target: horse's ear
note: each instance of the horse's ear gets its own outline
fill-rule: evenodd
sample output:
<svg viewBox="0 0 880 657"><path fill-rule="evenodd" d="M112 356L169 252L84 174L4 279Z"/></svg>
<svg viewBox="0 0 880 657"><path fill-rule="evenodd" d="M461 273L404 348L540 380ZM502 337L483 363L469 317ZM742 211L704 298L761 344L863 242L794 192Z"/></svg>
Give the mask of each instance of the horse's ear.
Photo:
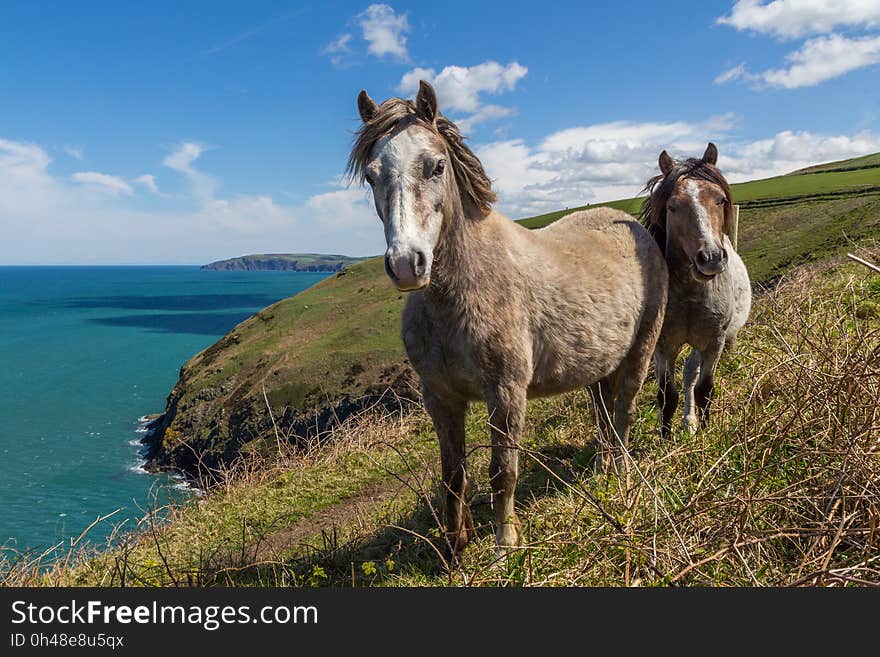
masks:
<svg viewBox="0 0 880 657"><path fill-rule="evenodd" d="M369 122L375 115L378 111L378 106L375 101L371 98L365 90L361 90L357 98L358 108L361 119L365 123Z"/></svg>
<svg viewBox="0 0 880 657"><path fill-rule="evenodd" d="M718 150L715 144L711 142L709 142L706 150L702 158L703 162L714 166L717 162L718 156Z"/></svg>
<svg viewBox="0 0 880 657"><path fill-rule="evenodd" d="M672 170L674 168L675 162L665 149L663 150L659 157L659 167L664 176L667 176Z"/></svg>
<svg viewBox="0 0 880 657"><path fill-rule="evenodd" d="M418 94L416 100L416 108L419 116L429 123L433 124L436 118L437 112L437 100L435 92L433 88L428 82L421 80Z"/></svg>

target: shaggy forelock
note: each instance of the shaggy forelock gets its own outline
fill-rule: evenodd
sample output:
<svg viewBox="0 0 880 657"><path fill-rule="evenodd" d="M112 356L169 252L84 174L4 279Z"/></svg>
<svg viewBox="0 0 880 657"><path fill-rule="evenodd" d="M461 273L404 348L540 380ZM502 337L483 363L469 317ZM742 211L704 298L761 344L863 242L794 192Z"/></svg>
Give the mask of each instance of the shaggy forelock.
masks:
<svg viewBox="0 0 880 657"><path fill-rule="evenodd" d="M349 181L363 184L373 149L378 141L392 132L404 118L414 116L417 123L440 137L447 147L449 163L452 168L460 193L485 215L497 198L481 163L465 143L464 137L454 123L438 113L434 126L418 118L415 103L401 98L391 98L382 103L370 121L364 122L355 134L354 142L346 170Z"/></svg>

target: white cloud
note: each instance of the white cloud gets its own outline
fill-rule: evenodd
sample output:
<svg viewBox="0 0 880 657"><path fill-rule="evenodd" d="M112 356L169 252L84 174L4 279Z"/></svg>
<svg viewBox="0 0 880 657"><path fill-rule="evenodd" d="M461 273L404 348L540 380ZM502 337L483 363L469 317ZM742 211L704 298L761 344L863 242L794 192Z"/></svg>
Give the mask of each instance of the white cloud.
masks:
<svg viewBox="0 0 880 657"><path fill-rule="evenodd" d="M352 186L313 196L306 203L306 208L322 226L329 230L359 230L368 229L372 231L380 228L379 221L376 217L376 211L367 192L361 188Z"/></svg>
<svg viewBox="0 0 880 657"><path fill-rule="evenodd" d="M851 71L880 63L880 37L848 38L833 34L826 37L818 37L808 41L798 50L785 57L789 64L787 68L769 70L758 74L758 78L769 86L790 89L808 86L814 86L822 82L842 75Z"/></svg>
<svg viewBox="0 0 880 657"><path fill-rule="evenodd" d="M406 95L416 95L420 80L426 80L433 85L437 94L440 108L444 114L465 113L465 116L457 118L457 123L462 131L467 132L479 123L508 116L515 114L515 110L495 104L485 104L482 97L485 94L499 95L506 92L514 91L519 81L526 76L528 69L515 61L505 65L490 60L471 67L455 66L446 66L438 74L435 69L417 67L404 74L398 86L399 92Z"/></svg>
<svg viewBox="0 0 880 657"><path fill-rule="evenodd" d="M880 136L869 131L864 131L851 135L824 135L801 131L786 130L767 139L731 144L726 155L722 149L719 163L730 180L738 182L769 177L786 173L819 163L846 159L880 151Z"/></svg>
<svg viewBox="0 0 880 657"><path fill-rule="evenodd" d="M870 28L880 25L880 3L875 0L776 0L766 3L762 0L740 0L734 4L730 15L717 18L717 23L727 25L739 30L748 30L787 39L802 37L812 34L829 33L837 27L863 27Z"/></svg>
<svg viewBox="0 0 880 657"><path fill-rule="evenodd" d="M346 55L350 54L352 50L350 43L352 39L352 33L344 33L323 47L321 51L321 55L329 55L333 64L338 66L344 62Z"/></svg>
<svg viewBox="0 0 880 657"><path fill-rule="evenodd" d="M533 148L521 140L509 140L478 146L476 150L495 186L503 209L514 216L526 216L599 201L632 196L638 192L650 176L654 174L658 155L663 148L685 151L704 148L710 136L716 137L733 127L735 116L725 115L695 124L685 122L647 123L620 121L568 128L548 135Z"/></svg>
<svg viewBox="0 0 880 657"><path fill-rule="evenodd" d="M28 179L44 171L50 163L51 159L43 148L37 145L28 143L0 139L0 168L14 180Z"/></svg>
<svg viewBox="0 0 880 657"><path fill-rule="evenodd" d="M184 174L188 179L195 195L204 201L213 198L216 187L216 182L212 177L197 170L192 165L209 147L196 142L183 142L178 144L174 151L163 160L163 165Z"/></svg>
<svg viewBox="0 0 880 657"><path fill-rule="evenodd" d="M754 89L777 88L792 89L813 86L853 71L880 63L880 37L849 38L834 34L828 36L815 38L807 41L797 50L785 56L789 66L784 68L772 69L757 73L749 72L744 63L725 72L715 78L715 84L721 84L736 80L751 82Z"/></svg>
<svg viewBox="0 0 880 657"><path fill-rule="evenodd" d="M715 84L721 84L737 80L751 83L754 89L778 88L791 89L813 86L856 70L880 63L880 35L846 36L835 32L836 27L864 31L880 26L880 2L876 0L774 0L766 4L761 0L741 0L736 2L729 16L721 17L715 22L731 26L738 30L748 30L787 39L801 38L813 34L823 34L802 43L799 48L785 55L786 66L754 72L748 70L745 62L722 73L715 78Z"/></svg>
<svg viewBox="0 0 880 657"><path fill-rule="evenodd" d="M750 75L747 71L745 62L744 62L720 74L714 79L714 83L720 85L732 81L738 80Z"/></svg>
<svg viewBox="0 0 880 657"><path fill-rule="evenodd" d="M349 33L344 33L326 45L321 52L323 54L332 54L336 53L349 52L351 49L349 45L353 36Z"/></svg>
<svg viewBox="0 0 880 657"><path fill-rule="evenodd" d="M406 34L410 29L406 14L397 14L393 8L385 4L373 4L356 16L356 21L362 31L363 38L368 44L367 52L380 58L388 56L403 61L408 61L407 38Z"/></svg>
<svg viewBox="0 0 880 657"><path fill-rule="evenodd" d="M477 112L482 106L480 95L484 93L497 94L515 90L517 83L527 74L528 69L517 62L513 62L505 66L493 61L487 61L472 67L447 66L438 73L432 68L416 68L403 75L398 87L400 92L406 94L416 94L420 80L426 80L434 86L441 109L473 113Z"/></svg>
<svg viewBox="0 0 880 657"><path fill-rule="evenodd" d="M76 182L89 186L94 189L114 195L131 195L133 191L132 187L124 180L118 176L92 171L74 173L70 178Z"/></svg>
<svg viewBox="0 0 880 657"><path fill-rule="evenodd" d="M457 125L462 132L466 134L472 131L476 125L487 121L491 121L512 116L517 113L516 109L493 104L488 104L483 106L474 113L467 116L456 121Z"/></svg>
<svg viewBox="0 0 880 657"><path fill-rule="evenodd" d="M150 174L144 174L139 176L131 181L141 185L145 187L154 194L161 195L156 182L154 176Z"/></svg>
<svg viewBox="0 0 880 657"><path fill-rule="evenodd" d="M831 136L800 132L784 131L768 139L749 142L736 141L726 137L735 123L735 116L725 115L701 122L641 123L623 121L569 128L549 135L533 147L520 140L506 140L478 146L476 150L499 195L501 209L516 218L603 201L631 197L639 193L647 180L658 172L658 154L665 149L676 157L700 156L710 140L718 143L721 154L719 163L730 180L743 181L783 174L816 163L853 157L880 150L880 137L869 132Z"/></svg>
<svg viewBox="0 0 880 657"><path fill-rule="evenodd" d="M54 204L57 195L54 182L47 170L52 160L43 148L35 144L13 141L0 138L0 218L18 215L21 208L28 208L27 218L43 213ZM4 241L9 241L10 233L4 233Z"/></svg>
<svg viewBox="0 0 880 657"><path fill-rule="evenodd" d="M178 171L191 175L197 172L190 166L207 149L203 145L193 142L183 142L177 146L175 150L163 160L163 165Z"/></svg>
<svg viewBox="0 0 880 657"><path fill-rule="evenodd" d="M82 148L69 145L65 145L62 150L69 156L75 159L79 160L83 160L84 157Z"/></svg>

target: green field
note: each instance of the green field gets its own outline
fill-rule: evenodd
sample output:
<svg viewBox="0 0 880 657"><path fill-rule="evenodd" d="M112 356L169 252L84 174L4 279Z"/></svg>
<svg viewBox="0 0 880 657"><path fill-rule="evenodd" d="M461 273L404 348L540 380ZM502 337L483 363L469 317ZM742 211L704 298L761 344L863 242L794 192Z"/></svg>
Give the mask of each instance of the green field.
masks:
<svg viewBox="0 0 880 657"><path fill-rule="evenodd" d="M880 153L876 153L857 158L827 163L809 167L793 172L789 175L807 174L827 171L844 171L862 168L880 167Z"/></svg>

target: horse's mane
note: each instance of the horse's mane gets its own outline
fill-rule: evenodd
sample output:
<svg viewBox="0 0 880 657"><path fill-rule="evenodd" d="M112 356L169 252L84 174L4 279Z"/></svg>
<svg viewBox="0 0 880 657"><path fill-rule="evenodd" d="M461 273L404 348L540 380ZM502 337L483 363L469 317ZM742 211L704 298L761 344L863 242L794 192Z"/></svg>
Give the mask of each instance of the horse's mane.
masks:
<svg viewBox="0 0 880 657"><path fill-rule="evenodd" d="M664 253L666 246L666 205L675 188L677 181L682 178L708 181L717 185L721 188L727 199L724 209L725 217L724 223L725 231L729 230L732 221L733 201L731 188L718 168L698 158L690 158L681 162L677 162L668 175L660 174L649 179L642 191L649 193L642 206L639 218L653 236Z"/></svg>
<svg viewBox="0 0 880 657"><path fill-rule="evenodd" d="M391 98L381 104L375 114L368 122L364 122L355 134L354 142L347 166L347 174L350 181L365 182L365 169L370 160L370 156L375 145L379 140L392 132L402 119L413 116L418 123L438 135L446 144L449 154L449 161L461 194L468 199L485 215L497 198L491 187L491 182L484 170L481 163L465 143L464 138L455 124L438 112L433 125L418 117L415 104L411 101L399 98Z"/></svg>

